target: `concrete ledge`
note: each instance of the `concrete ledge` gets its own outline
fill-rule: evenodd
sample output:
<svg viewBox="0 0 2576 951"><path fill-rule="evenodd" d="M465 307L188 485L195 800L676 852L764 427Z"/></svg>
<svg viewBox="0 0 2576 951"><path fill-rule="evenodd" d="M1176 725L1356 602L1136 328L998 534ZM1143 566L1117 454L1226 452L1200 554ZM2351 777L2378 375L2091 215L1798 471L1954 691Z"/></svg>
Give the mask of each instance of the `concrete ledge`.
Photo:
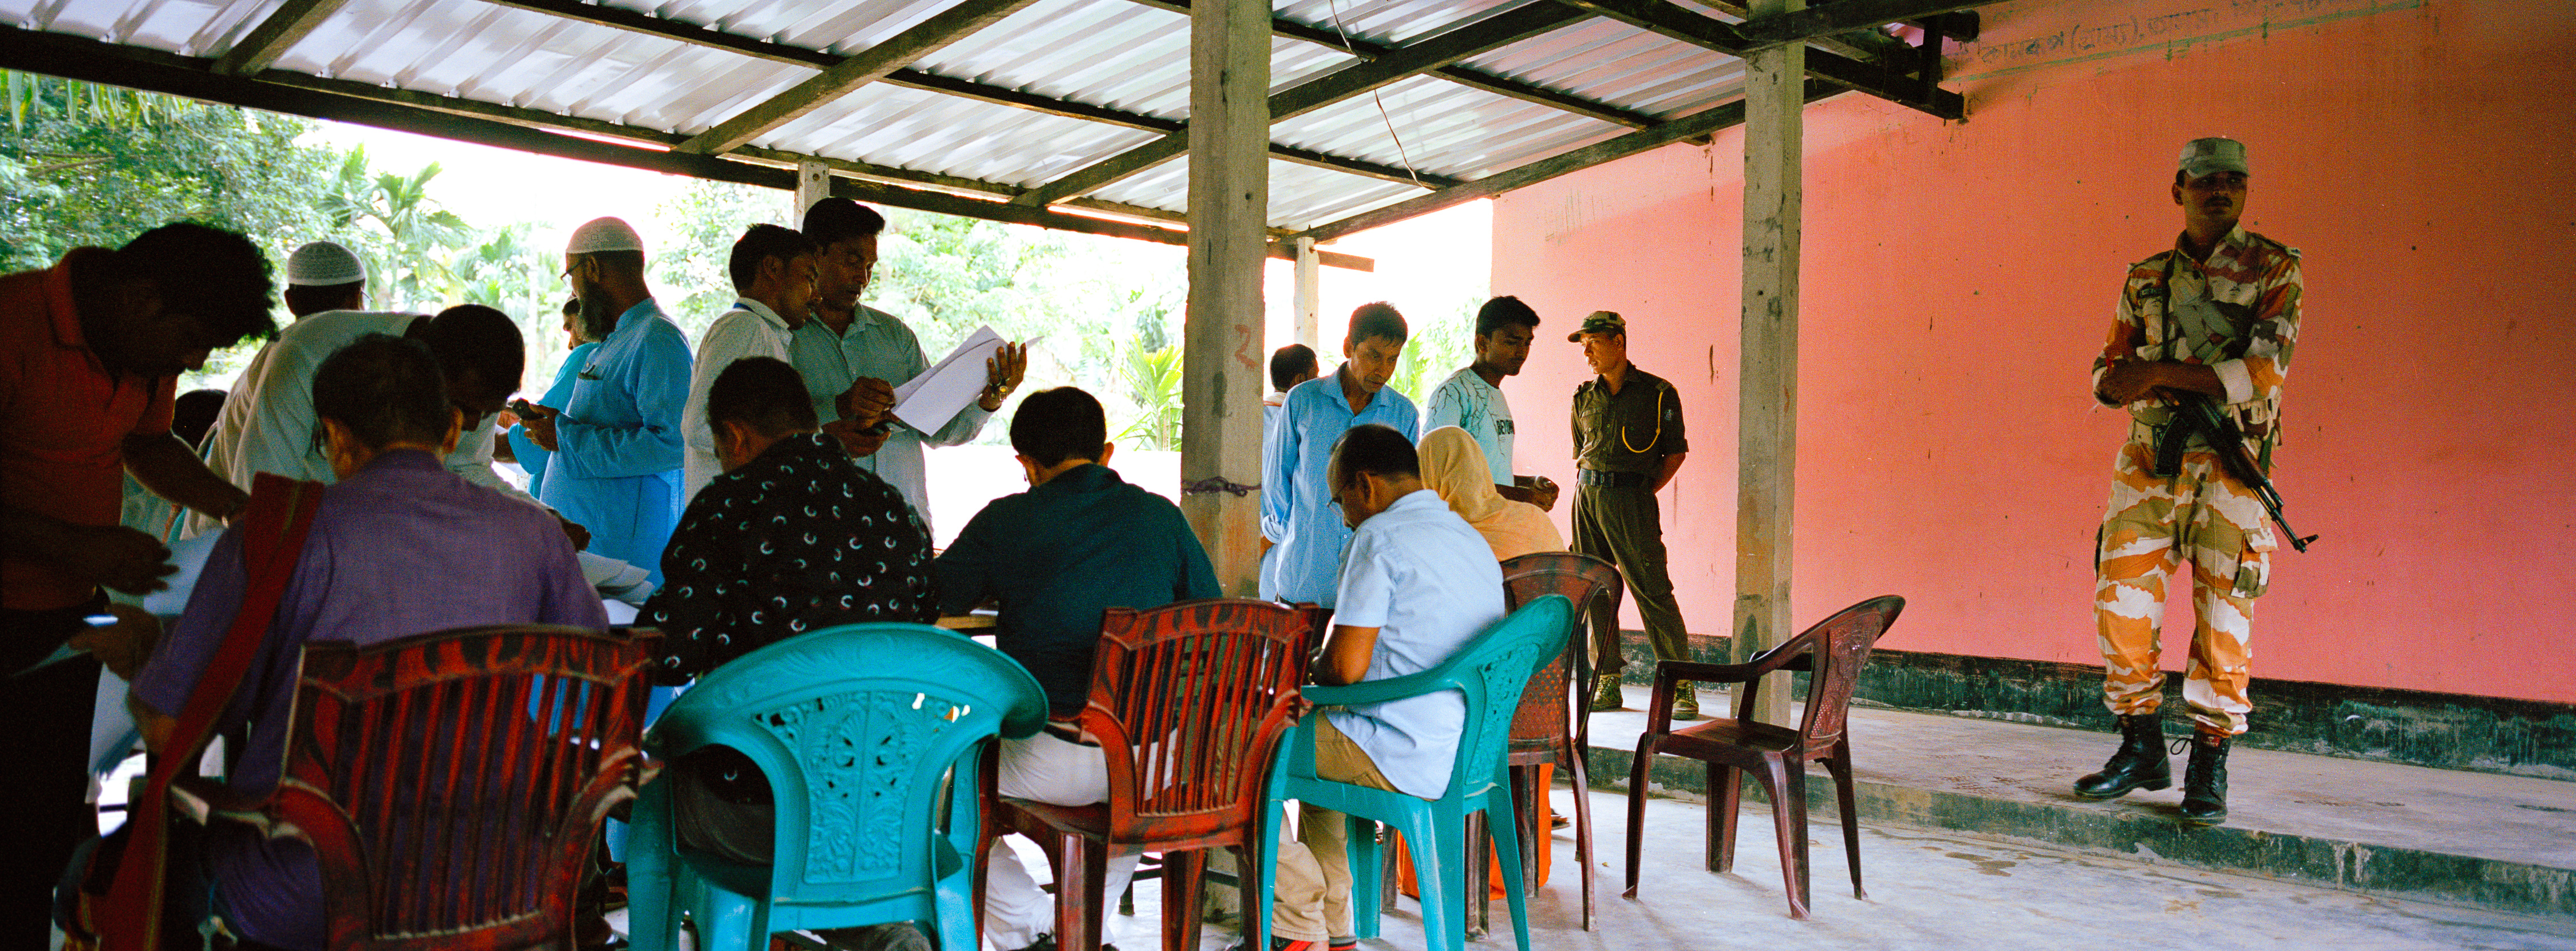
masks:
<svg viewBox="0 0 2576 951"><path fill-rule="evenodd" d="M1855 711L1856 799L1863 822L1961 831L2193 867L2267 876L2302 884L2576 921L2576 785L2262 751L2240 751L2232 759L2231 824L2209 828L2183 827L2174 816L2180 787L2158 793L2138 793L2112 802L2088 802L2064 793L2065 784L2108 754L2102 739L2083 732L1895 712ZM1642 713L1596 714L1590 767L1594 788L1624 791ZM1706 795L1705 771L1696 761L1663 757L1649 779L1664 788ZM1831 781L1818 769L1807 780L1812 825L1837 821ZM1769 852L1770 822L1747 815L1738 849ZM1605 854L1619 851L1624 816L1595 814ZM1819 854L1816 867L1829 876L1840 857ZM1748 783L1747 801L1762 803L1759 787ZM1644 691L1631 689L1631 703L1642 704Z"/></svg>

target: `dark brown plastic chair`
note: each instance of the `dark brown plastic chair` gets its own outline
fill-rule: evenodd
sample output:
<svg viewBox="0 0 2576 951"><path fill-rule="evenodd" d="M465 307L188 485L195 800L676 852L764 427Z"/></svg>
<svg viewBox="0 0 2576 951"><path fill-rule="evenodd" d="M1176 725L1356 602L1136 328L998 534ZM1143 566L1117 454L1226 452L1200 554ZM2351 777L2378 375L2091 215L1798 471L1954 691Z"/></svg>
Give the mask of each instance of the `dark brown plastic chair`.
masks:
<svg viewBox="0 0 2576 951"><path fill-rule="evenodd" d="M633 797L648 768L638 749L655 634L527 625L485 627L426 634L366 646L316 642L305 647L282 781L265 799L239 798L219 783L192 781L180 801L196 818L240 821L311 842L321 866L329 947L338 951L410 951L430 947L495 951L573 946L574 897L609 810Z"/></svg>
<svg viewBox="0 0 2576 951"><path fill-rule="evenodd" d="M1594 928L1594 876L1586 759L1588 719L1581 704L1588 695L1592 666L1587 655L1588 637L1570 636L1563 651L1536 671L1523 694L1512 724L1508 755L1525 881L1536 882L1537 837L1548 835L1548 789L1538 784L1539 764L1555 764L1570 771L1575 795L1576 850L1581 874L1582 927L1588 931ZM1548 552L1519 556L1502 562L1507 610L1513 610L1545 594L1561 595L1577 606L1576 627L1595 598L1606 598L1615 616L1623 588L1618 568L1601 558L1569 552ZM1486 925L1491 891L1484 886L1487 847L1482 836L1470 836L1469 876L1478 911L1476 924Z"/></svg>
<svg viewBox="0 0 2576 951"><path fill-rule="evenodd" d="M1626 897L1635 898L1639 884L1646 788L1655 753L1697 758L1707 764L1707 785L1712 800L1707 814L1706 865L1712 872L1727 873L1732 866L1741 793L1738 769L1753 773L1772 803L1792 919L1810 915L1805 778L1805 764L1822 761L1834 780L1855 897L1864 897L1846 712L1858 677L1878 637L1894 623L1905 601L1891 594L1851 606L1743 664L1717 665L1664 660L1657 665L1648 728L1637 744L1628 797ZM1796 731L1751 720L1761 676L1777 671L1810 671L1810 681L1801 725ZM1715 719L1674 730L1668 711L1677 681L1745 684L1733 719Z"/></svg>
<svg viewBox="0 0 2576 951"><path fill-rule="evenodd" d="M1100 947L1106 863L1113 854L1159 852L1163 863L1163 946L1169 951L1189 951L1199 946L1199 905L1206 848L1233 848L1239 869L1266 870L1271 842L1261 815L1282 741L1304 710L1301 692L1310 640L1306 611L1254 600L1210 599L1182 602L1147 611L1108 610L1096 652L1090 698L1079 719L1081 729L1098 740L1106 758L1110 795L1105 803L1074 808L1000 797L976 861L979 869L999 833L1018 831L1044 847L1057 874L1057 946L1072 951L1096 951ZM1267 929L1267 876L1245 890L1247 914Z"/></svg>

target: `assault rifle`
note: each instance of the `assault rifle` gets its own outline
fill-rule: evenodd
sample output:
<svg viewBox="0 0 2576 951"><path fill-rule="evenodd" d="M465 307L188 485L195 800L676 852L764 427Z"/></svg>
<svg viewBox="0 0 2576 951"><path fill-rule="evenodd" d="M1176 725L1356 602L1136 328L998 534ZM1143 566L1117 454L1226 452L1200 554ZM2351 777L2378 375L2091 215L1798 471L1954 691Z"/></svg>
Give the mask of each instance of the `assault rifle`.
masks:
<svg viewBox="0 0 2576 951"><path fill-rule="evenodd" d="M2180 455L2195 432L2214 450L2225 472L2252 491L2295 550L2303 552L2319 535L2300 536L2287 524L2282 514L2283 501L2256 456L2247 448L2245 438L2235 420L2208 397L2195 393L2168 393L2174 415L2157 447L2157 473L2170 475L2179 469Z"/></svg>

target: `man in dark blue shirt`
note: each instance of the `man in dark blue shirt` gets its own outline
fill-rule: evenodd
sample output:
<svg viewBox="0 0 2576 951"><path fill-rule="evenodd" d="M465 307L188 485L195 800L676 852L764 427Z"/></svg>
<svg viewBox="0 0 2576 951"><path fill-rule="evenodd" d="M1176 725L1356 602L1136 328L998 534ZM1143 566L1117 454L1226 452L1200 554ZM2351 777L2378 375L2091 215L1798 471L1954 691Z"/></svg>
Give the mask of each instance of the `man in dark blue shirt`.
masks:
<svg viewBox="0 0 2576 951"><path fill-rule="evenodd" d="M1078 388L1064 387L1032 394L1019 406L1009 433L1032 490L995 500L972 519L935 563L944 614L962 614L989 598L999 601L997 647L1027 667L1045 689L1055 725L1026 740L1002 740L995 781L1001 795L1066 806L1100 803L1109 795L1105 759L1069 723L1087 701L1094 654L1106 608L1146 608L1220 594L1209 558L1174 503L1125 482L1106 465L1116 447L1107 442L1104 412L1096 399ZM987 938L995 948L1014 949L1036 945L1054 918L1047 898L1008 849L995 851L988 873ZM1133 856L1111 860L1104 894L1120 894L1136 864Z"/></svg>

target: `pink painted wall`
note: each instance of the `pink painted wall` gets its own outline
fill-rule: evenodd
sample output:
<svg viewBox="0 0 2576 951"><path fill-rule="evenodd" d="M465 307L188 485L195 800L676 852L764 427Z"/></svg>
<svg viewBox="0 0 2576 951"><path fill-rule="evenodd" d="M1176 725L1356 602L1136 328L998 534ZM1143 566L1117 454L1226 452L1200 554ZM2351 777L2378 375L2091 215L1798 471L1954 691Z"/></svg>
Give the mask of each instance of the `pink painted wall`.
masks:
<svg viewBox="0 0 2576 951"><path fill-rule="evenodd" d="M1987 8L1984 42L1955 47L1950 71L1971 117L1955 124L1850 94L1808 110L1794 615L1805 621L1872 594L1903 593L1911 604L1889 648L2093 663L2091 547L2126 415L2092 408L2087 381L2126 265L2168 246L2181 223L2167 190L2181 142L2220 133L2247 141L2255 168L2245 224L2305 251L2306 322L2288 383L2278 477L2294 526L2325 537L2306 555L2282 551L2255 625L2258 676L2576 702L2576 412L2576 128L2564 99L2576 6L2461 0L2027 0ZM1694 632L1724 633L1732 594L1741 135L1730 132L1706 147L1674 146L1512 193L1495 204L1493 290L1526 298L1547 320L1538 353L1510 389L1523 426L1520 466L1570 483L1564 399L1588 372L1562 335L1594 308L1625 313L1636 363L1677 383L1686 400L1693 455L1663 501L1679 599ZM2168 667L2180 667L2189 602L2178 597L2168 615Z"/></svg>

